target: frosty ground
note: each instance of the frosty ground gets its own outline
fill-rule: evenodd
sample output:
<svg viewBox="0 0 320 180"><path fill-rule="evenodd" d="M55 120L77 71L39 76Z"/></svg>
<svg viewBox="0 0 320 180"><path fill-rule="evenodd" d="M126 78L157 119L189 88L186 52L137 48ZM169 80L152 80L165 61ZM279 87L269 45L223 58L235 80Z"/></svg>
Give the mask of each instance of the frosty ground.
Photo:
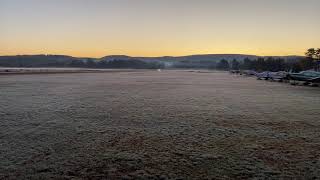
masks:
<svg viewBox="0 0 320 180"><path fill-rule="evenodd" d="M288 84L254 80L254 78L232 75L222 72L181 71L175 70L159 71L148 70L144 71L123 71L108 73L17 75L0 75L0 179L101 179L105 178L110 179L198 179L213 178L217 179L238 178L249 178L267 179L284 178L309 179L320 178L320 88L314 87L292 86Z"/></svg>

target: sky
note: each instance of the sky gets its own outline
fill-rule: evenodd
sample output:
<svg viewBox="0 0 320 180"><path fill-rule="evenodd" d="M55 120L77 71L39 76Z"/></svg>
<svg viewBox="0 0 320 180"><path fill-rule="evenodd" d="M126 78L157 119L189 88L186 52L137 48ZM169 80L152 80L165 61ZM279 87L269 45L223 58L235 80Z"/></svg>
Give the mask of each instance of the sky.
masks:
<svg viewBox="0 0 320 180"><path fill-rule="evenodd" d="M320 25L319 21L320 13L320 0L0 0L0 55L35 54L60 54L81 57L100 57L108 55L153 56L175 56L197 54L243 54L266 55L303 55L307 48L320 48Z"/></svg>

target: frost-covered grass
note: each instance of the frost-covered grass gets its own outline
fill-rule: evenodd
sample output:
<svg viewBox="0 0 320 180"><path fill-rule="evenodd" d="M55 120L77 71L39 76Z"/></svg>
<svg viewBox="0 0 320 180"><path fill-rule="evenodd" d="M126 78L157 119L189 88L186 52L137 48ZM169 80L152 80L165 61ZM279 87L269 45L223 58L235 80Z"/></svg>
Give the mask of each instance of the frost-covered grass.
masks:
<svg viewBox="0 0 320 180"><path fill-rule="evenodd" d="M293 86L286 84L256 80L252 78L233 76L223 72L203 73L196 71L155 71L71 74L51 74L8 76L0 76L0 179L43 179L54 178L96 179L147 178L164 179L168 178L197 179L211 178L222 179L230 178L287 179L310 179L320 176L320 88Z"/></svg>
<svg viewBox="0 0 320 180"><path fill-rule="evenodd" d="M96 73L109 72L124 72L137 71L139 70L129 69L107 69L87 68L42 68L34 68L16 67L0 67L0 75L10 75L15 74L13 75L30 74L52 74L71 73L91 73L98 72Z"/></svg>

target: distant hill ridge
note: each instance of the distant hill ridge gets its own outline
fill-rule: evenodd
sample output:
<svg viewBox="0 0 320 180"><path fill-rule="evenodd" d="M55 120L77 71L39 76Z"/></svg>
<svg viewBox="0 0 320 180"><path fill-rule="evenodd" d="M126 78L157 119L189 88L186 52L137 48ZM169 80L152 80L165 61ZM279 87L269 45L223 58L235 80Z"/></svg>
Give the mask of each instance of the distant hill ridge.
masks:
<svg viewBox="0 0 320 180"><path fill-rule="evenodd" d="M238 60L242 60L246 58L252 59L256 59L261 57L265 58L270 57L277 58L281 58L286 60L291 59L298 59L304 57L304 56L291 55L289 56L259 56L255 55L239 54L201 54L199 55L176 56L170 56L150 57L135 57L123 55L112 55L99 58L101 60L109 60L122 59L126 60L131 59L137 59L151 61L149 60L164 61L179 61L188 60L199 61L203 60L206 61L210 60L215 61L219 61L222 59L229 60L229 61L234 59Z"/></svg>
<svg viewBox="0 0 320 180"><path fill-rule="evenodd" d="M114 68L154 68L159 67L192 68L194 67L199 68L205 68L212 67L222 59L229 61L229 62L233 60L242 61L247 58L252 60L260 58L266 58L271 57L284 59L285 61L292 60L297 60L305 57L303 56L263 56L240 54L201 54L199 55L175 56L147 57L137 57L122 55L111 55L100 58L75 57L63 55L27 55L5 56L0 56L0 66L7 67L91 67Z"/></svg>
<svg viewBox="0 0 320 180"><path fill-rule="evenodd" d="M256 55L240 54L198 54L194 55L178 56L170 56L148 57L136 56L118 55L111 55L105 56L101 58L79 57L75 57L66 55L48 55L41 54L37 55L20 55L4 56L0 56L0 60L6 59L27 58L27 59L34 58L38 59L39 58L51 59L68 60L72 60L76 59L81 60L87 59L98 60L127 60L131 59L148 60L172 61L177 60L210 60L222 60L220 59L231 60L235 59L238 60L242 60L246 58L252 59L256 59L261 57L264 58L272 57L275 58L290 59L294 59L303 58L304 56L293 55L285 56L260 56Z"/></svg>

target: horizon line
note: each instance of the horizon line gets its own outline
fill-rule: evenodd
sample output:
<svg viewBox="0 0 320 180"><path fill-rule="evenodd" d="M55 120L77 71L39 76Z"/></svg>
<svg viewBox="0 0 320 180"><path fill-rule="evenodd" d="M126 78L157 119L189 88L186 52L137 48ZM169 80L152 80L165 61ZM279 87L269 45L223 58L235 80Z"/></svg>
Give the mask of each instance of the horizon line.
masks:
<svg viewBox="0 0 320 180"><path fill-rule="evenodd" d="M7 56L32 56L43 55L48 56L52 55L59 56L67 56L77 58L86 58L99 59L110 56L125 56L133 58L153 58L172 57L181 57L196 56L215 55L241 55L248 56L267 57L286 57L290 56L305 57L305 55L298 55L294 54L284 55L263 55L251 54L233 53L221 53L213 54L215 53L201 54L196 54L178 55L172 56L172 55L154 56L136 56L121 54L113 54L107 55L100 57L95 57L85 56L79 57L81 56L76 56L64 54L47 54L43 53L45 54L23 54L5 55L1 55L0 53L0 57Z"/></svg>

